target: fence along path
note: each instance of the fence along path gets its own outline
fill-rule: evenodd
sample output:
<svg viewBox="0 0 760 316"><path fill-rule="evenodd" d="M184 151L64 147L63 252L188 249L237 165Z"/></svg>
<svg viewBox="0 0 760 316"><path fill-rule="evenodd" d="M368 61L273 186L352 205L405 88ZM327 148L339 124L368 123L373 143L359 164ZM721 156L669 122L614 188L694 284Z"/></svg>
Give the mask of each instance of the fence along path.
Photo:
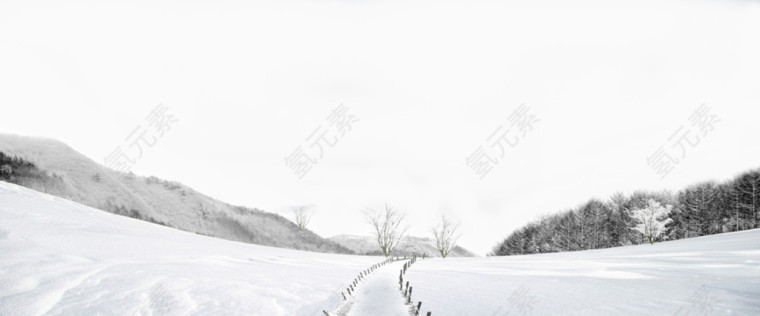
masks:
<svg viewBox="0 0 760 316"><path fill-rule="evenodd" d="M419 305L414 306L411 300L411 288L404 289L397 285L405 272L416 260L415 256L411 259L403 258L390 258L374 265L361 273L349 286L346 290L341 292L343 300L339 307L331 312L323 311L326 316L350 316L397 315L401 316L410 315L420 315Z"/></svg>
<svg viewBox="0 0 760 316"><path fill-rule="evenodd" d="M346 315L349 316L398 315L409 315L409 310L404 298L400 295L396 280L398 277L398 272L404 265L406 261L396 261L375 272L357 289L351 309Z"/></svg>

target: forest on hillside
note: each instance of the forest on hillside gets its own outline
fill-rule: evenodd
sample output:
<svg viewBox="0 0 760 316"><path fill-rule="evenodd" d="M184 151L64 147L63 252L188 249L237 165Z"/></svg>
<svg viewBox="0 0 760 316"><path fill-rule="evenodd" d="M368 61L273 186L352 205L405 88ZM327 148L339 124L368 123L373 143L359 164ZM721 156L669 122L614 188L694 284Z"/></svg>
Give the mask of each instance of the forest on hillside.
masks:
<svg viewBox="0 0 760 316"><path fill-rule="evenodd" d="M675 193L668 191L655 192L647 191L637 191L630 194L616 193L606 200L592 199L574 208L543 216L514 231L506 238L494 247L490 255L498 256L573 251L614 247L639 244L648 242L647 237L635 228L641 221L633 215L638 211L647 207L649 201L653 200L671 209L666 215L669 219L663 232L657 237L657 241L674 240L751 229L760 227L759 215L760 207L760 169L745 172L727 181L722 182L708 181L689 186Z"/></svg>
<svg viewBox="0 0 760 316"><path fill-rule="evenodd" d="M110 170L95 163L61 143L49 143L24 139L4 138L0 144L15 150L0 151L0 181L4 181L74 201L112 213L198 234L255 244L311 251L334 253L354 253L345 247L326 239L307 229L300 229L290 220L280 215L253 208L232 205L213 199L177 182L164 180L153 176L145 177Z"/></svg>

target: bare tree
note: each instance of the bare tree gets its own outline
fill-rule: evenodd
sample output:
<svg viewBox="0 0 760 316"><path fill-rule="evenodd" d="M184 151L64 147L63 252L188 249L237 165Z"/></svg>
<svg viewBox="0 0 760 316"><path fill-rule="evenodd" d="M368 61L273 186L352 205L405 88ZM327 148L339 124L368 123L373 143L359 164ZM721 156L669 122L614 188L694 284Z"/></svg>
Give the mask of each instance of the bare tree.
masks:
<svg viewBox="0 0 760 316"><path fill-rule="evenodd" d="M438 225L432 228L432 233L434 234L436 242L436 246L442 257L445 258L454 248L460 236L459 231L459 223L451 222L445 215L441 215L441 220Z"/></svg>
<svg viewBox="0 0 760 316"><path fill-rule="evenodd" d="M308 225L311 219L312 214L309 206L297 206L292 208L294 215L295 224L296 223L300 230L305 230Z"/></svg>
<svg viewBox="0 0 760 316"><path fill-rule="evenodd" d="M377 242L382 252L386 257L390 256L393 251L396 247L406 236L407 226L404 226L404 221L406 214L386 204L383 209L377 210L370 210L366 215L367 222L372 225Z"/></svg>

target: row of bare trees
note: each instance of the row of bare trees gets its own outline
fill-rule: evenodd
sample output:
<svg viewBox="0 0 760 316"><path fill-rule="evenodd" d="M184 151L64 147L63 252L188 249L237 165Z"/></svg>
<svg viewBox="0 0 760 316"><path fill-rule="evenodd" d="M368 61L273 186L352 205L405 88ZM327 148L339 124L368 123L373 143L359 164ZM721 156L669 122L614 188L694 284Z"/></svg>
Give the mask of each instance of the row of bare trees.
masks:
<svg viewBox="0 0 760 316"><path fill-rule="evenodd" d="M383 208L369 209L365 214L365 220L371 226L373 235L383 255L389 257L397 247L401 243L406 239L409 227L406 223L406 213L386 203ZM440 221L431 229L436 245L437 250L440 254L442 258L446 258L455 247L460 236L459 229L459 223L451 220L442 214ZM302 230L306 229L311 219L313 213L310 206L297 206L292 208L294 221L298 227Z"/></svg>
<svg viewBox="0 0 760 316"><path fill-rule="evenodd" d="M390 256L393 251L406 236L409 227L405 225L406 213L385 203L384 208L378 209L372 209L367 212L365 216L367 222L373 229L374 236L382 252L386 257ZM436 243L436 247L442 258L446 258L454 248L460 236L459 229L459 223L453 222L443 214L440 221L431 230Z"/></svg>

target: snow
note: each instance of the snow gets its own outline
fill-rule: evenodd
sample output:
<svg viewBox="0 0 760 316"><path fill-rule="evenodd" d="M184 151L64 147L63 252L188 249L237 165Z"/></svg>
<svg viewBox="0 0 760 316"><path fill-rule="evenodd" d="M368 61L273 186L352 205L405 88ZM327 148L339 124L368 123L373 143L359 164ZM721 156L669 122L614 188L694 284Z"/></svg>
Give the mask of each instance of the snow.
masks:
<svg viewBox="0 0 760 316"><path fill-rule="evenodd" d="M760 230L751 230L661 243L579 252L506 257L427 259L418 261L405 277L414 287L413 301L423 301L423 312L432 311L432 315L625 315L760 315Z"/></svg>
<svg viewBox="0 0 760 316"><path fill-rule="evenodd" d="M316 253L246 244L193 234L105 212L0 181L0 315L76 314L159 315L323 315L322 310L334 311L345 304L341 294L358 273L384 258ZM429 310L434 315L661 315L760 315L760 229L669 242L591 251L523 256L475 258L418 259L403 278L414 288L412 302L422 301L422 316ZM359 284L355 296L349 298L348 315L407 315L408 310L398 289L398 276L403 260L379 268Z"/></svg>
<svg viewBox="0 0 760 316"><path fill-rule="evenodd" d="M351 310L346 314L349 316L370 316L409 315L409 309L406 305L398 286L398 277L403 266L408 260L404 260L394 262L377 270L358 286Z"/></svg>
<svg viewBox="0 0 760 316"><path fill-rule="evenodd" d="M219 315L322 315L322 310L334 309L342 299L340 293L357 274L383 258L316 253L246 244L193 234L105 212L0 181L0 315L77 314L160 315L200 314Z"/></svg>
<svg viewBox="0 0 760 316"><path fill-rule="evenodd" d="M406 236L394 250L393 255L408 256L426 254L427 257L440 256L434 239L425 237L410 236ZM361 236L357 235L349 235L343 234L330 237L329 239L359 254L366 253L379 252L376 239L375 237L368 235ZM476 256L468 250L456 245L448 255L452 257L459 257Z"/></svg>

